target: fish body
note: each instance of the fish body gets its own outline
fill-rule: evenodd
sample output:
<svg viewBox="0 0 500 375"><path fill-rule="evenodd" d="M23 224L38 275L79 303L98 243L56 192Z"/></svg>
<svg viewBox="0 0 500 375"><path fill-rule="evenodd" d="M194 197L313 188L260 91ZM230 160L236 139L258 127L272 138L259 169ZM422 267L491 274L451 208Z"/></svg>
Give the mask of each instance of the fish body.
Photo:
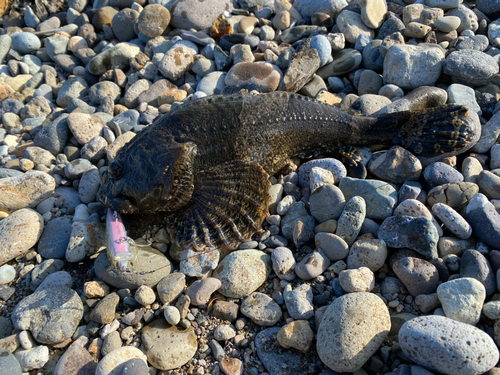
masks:
<svg viewBox="0 0 500 375"><path fill-rule="evenodd" d="M197 249L223 245L233 249L258 231L268 211L268 175L279 171L291 157L317 154L336 150L348 145L399 144L420 156L453 155L472 147L480 133L477 117L471 116L466 107L451 105L421 111L393 113L376 118L353 116L326 104L298 95L276 92L262 95L238 94L203 98L184 103L142 131L120 150L103 177L98 197L103 203L122 213L141 213L164 212L167 220L167 228L173 238L183 246L193 246Z"/></svg>

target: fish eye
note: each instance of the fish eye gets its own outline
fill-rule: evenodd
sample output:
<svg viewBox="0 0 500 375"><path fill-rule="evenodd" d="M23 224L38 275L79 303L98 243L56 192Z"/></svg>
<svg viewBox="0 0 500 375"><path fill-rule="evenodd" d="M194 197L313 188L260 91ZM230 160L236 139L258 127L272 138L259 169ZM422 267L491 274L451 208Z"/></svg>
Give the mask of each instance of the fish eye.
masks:
<svg viewBox="0 0 500 375"><path fill-rule="evenodd" d="M111 178L119 178L122 174L123 170L122 167L120 163L116 161L113 161L108 167L108 174L109 174Z"/></svg>

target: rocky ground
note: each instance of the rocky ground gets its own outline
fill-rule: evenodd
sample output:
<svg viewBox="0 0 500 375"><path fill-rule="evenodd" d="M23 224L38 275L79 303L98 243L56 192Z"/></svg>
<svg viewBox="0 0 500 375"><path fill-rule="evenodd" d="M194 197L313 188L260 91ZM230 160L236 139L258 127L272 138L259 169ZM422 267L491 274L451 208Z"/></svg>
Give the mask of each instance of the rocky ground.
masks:
<svg viewBox="0 0 500 375"><path fill-rule="evenodd" d="M107 374L357 374L423 375L428 374L498 374L500 334L500 184L500 3L496 0L408 0L304 0L178 1L74 0L63 2L38 0L34 2L13 2L1 20L0 58L0 374L102 375ZM124 217L128 232L137 245L129 273L118 272L106 257L105 207L96 199L100 178L120 148L151 122L183 102L216 94L237 92L242 86L257 94L281 90L313 97L350 113L372 116L451 103L467 105L471 121L482 128L478 143L465 153L437 160L419 158L402 148L363 147L359 151L367 172L361 176L330 156L312 160L292 159L285 170L270 178L272 198L262 232L233 252L222 249L185 250L171 243L161 216Z"/></svg>

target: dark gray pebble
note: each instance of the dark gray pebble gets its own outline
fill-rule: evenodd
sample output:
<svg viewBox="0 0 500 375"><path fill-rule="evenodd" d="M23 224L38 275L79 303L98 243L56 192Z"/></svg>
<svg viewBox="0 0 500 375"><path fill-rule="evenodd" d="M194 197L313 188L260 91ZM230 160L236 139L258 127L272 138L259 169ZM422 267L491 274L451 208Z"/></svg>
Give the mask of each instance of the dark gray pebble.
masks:
<svg viewBox="0 0 500 375"><path fill-rule="evenodd" d="M463 182L464 178L462 174L458 171L449 165L441 162L435 162L430 164L425 168L423 176L429 186L429 190L437 186L442 185L448 183L452 183Z"/></svg>
<svg viewBox="0 0 500 375"><path fill-rule="evenodd" d="M145 361L141 359L135 358L134 358L127 361L121 365L121 370L118 375L147 375L149 374L149 370L147 365Z"/></svg>
<svg viewBox="0 0 500 375"><path fill-rule="evenodd" d="M471 249L464 252L461 258L460 277L471 277L481 282L485 286L487 296L491 295L496 292L497 287L495 275L491 266L485 256L476 250Z"/></svg>
<svg viewBox="0 0 500 375"><path fill-rule="evenodd" d="M407 216L393 216L385 219L378 231L378 238L384 240L388 247L401 248L408 248L414 250L423 255L428 259L437 258L437 245L439 238L437 230L432 221L424 217L415 218Z"/></svg>
<svg viewBox="0 0 500 375"><path fill-rule="evenodd" d="M38 243L38 253L43 257L49 259L64 258L71 235L72 227L72 216L63 216L49 221L45 227Z"/></svg>

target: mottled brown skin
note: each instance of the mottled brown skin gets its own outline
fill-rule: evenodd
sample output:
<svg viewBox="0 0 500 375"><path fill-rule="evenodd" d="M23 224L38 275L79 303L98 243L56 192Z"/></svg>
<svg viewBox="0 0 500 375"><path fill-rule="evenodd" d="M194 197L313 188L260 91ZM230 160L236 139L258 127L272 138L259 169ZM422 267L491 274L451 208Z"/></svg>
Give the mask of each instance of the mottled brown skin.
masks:
<svg viewBox="0 0 500 375"><path fill-rule="evenodd" d="M103 177L99 198L105 204L124 213L144 213L162 211L167 215L167 228L178 243L186 246L193 245L196 249L223 244L234 249L259 229L266 215L269 201L267 175L279 171L292 156L314 155L347 145L399 144L422 156L451 155L471 146L478 135L465 107L451 106L410 113L405 112L374 118L352 116L328 105L298 95L276 92L262 95L240 94L199 99L183 104L148 127L121 149Z"/></svg>

